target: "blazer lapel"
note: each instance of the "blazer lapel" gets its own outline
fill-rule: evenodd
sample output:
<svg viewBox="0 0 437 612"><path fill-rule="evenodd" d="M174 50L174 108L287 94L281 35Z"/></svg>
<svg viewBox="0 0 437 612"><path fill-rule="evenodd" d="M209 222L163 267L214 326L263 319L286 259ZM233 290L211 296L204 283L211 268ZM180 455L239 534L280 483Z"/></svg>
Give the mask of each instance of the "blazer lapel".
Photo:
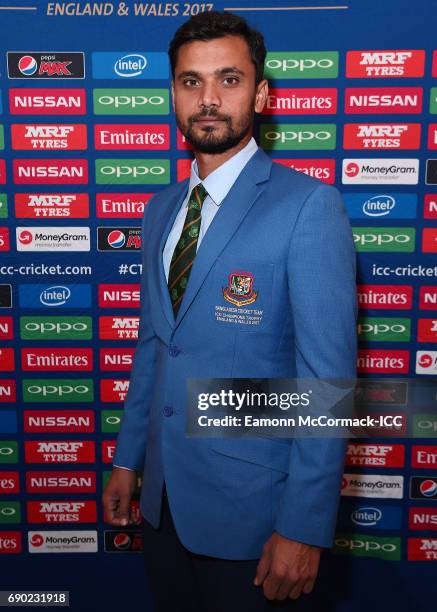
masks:
<svg viewBox="0 0 437 612"><path fill-rule="evenodd" d="M163 259L162 255L165 244L181 205L185 197L189 179L186 179L177 185L177 189L174 195L160 204L159 207L161 215L156 222L156 226L153 232L157 242L152 249L152 253L156 253L156 259L153 265L154 275L154 280L160 300L163 312L171 328L174 327L175 321L163 264Z"/></svg>
<svg viewBox="0 0 437 612"><path fill-rule="evenodd" d="M260 184L269 179L272 162L262 149L258 149L246 165L223 201L201 243L192 268L188 284L177 315L175 325L178 326L198 292L205 278L215 261L235 232L252 206L260 195L264 187ZM171 308L170 298L168 294L168 300Z"/></svg>

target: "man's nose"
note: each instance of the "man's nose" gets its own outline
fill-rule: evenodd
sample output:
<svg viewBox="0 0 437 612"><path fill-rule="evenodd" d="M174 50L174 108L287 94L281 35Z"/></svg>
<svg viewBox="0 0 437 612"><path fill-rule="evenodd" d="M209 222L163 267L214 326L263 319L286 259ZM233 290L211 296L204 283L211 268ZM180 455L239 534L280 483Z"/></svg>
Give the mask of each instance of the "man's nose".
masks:
<svg viewBox="0 0 437 612"><path fill-rule="evenodd" d="M198 102L200 107L208 107L213 105L219 107L221 102L219 92L218 87L215 83L211 82L204 82L200 90L199 95L199 100Z"/></svg>

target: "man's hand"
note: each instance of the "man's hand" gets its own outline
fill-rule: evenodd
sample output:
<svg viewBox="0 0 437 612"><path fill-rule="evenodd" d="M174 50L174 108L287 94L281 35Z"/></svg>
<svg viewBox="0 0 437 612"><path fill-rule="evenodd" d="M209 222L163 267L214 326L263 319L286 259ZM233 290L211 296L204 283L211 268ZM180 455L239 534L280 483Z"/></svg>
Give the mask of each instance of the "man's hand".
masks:
<svg viewBox="0 0 437 612"><path fill-rule="evenodd" d="M257 586L262 584L265 597L270 600L276 599L283 600L287 598L297 599L303 592L307 594L312 591L317 575L321 552L320 548L288 539L274 532L264 545L262 556L258 564L254 584Z"/></svg>
<svg viewBox="0 0 437 612"><path fill-rule="evenodd" d="M136 471L114 467L110 478L102 496L102 501L105 513L110 524L120 526L125 526L129 524L137 524L141 521L139 516L133 516L130 510L130 506L131 498L136 486L137 476Z"/></svg>

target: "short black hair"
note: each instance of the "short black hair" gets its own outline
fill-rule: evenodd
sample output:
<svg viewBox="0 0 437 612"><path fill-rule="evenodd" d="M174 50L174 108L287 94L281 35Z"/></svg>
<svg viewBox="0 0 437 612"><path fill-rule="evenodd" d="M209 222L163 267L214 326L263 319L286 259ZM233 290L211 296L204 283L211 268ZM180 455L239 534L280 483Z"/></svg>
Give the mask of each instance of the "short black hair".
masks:
<svg viewBox="0 0 437 612"><path fill-rule="evenodd" d="M175 75L175 70L179 49L184 44L193 41L206 41L230 35L243 37L248 45L251 59L256 71L255 78L257 84L263 79L266 50L263 35L258 31L250 27L244 18L226 11L212 11L200 13L192 17L178 28L171 41L168 49L173 79Z"/></svg>

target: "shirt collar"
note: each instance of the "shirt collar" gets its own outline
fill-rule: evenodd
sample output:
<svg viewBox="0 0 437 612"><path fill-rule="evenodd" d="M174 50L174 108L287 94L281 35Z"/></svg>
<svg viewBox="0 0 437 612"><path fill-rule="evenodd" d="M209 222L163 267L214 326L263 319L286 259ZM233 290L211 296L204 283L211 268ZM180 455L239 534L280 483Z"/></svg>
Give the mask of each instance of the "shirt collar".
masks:
<svg viewBox="0 0 437 612"><path fill-rule="evenodd" d="M246 164L253 155L259 149L253 136L245 147L226 161L206 177L203 181L199 178L196 159L192 160L188 193L191 194L193 188L198 184L202 182L209 195L214 203L219 207ZM185 205L188 206L188 199Z"/></svg>

